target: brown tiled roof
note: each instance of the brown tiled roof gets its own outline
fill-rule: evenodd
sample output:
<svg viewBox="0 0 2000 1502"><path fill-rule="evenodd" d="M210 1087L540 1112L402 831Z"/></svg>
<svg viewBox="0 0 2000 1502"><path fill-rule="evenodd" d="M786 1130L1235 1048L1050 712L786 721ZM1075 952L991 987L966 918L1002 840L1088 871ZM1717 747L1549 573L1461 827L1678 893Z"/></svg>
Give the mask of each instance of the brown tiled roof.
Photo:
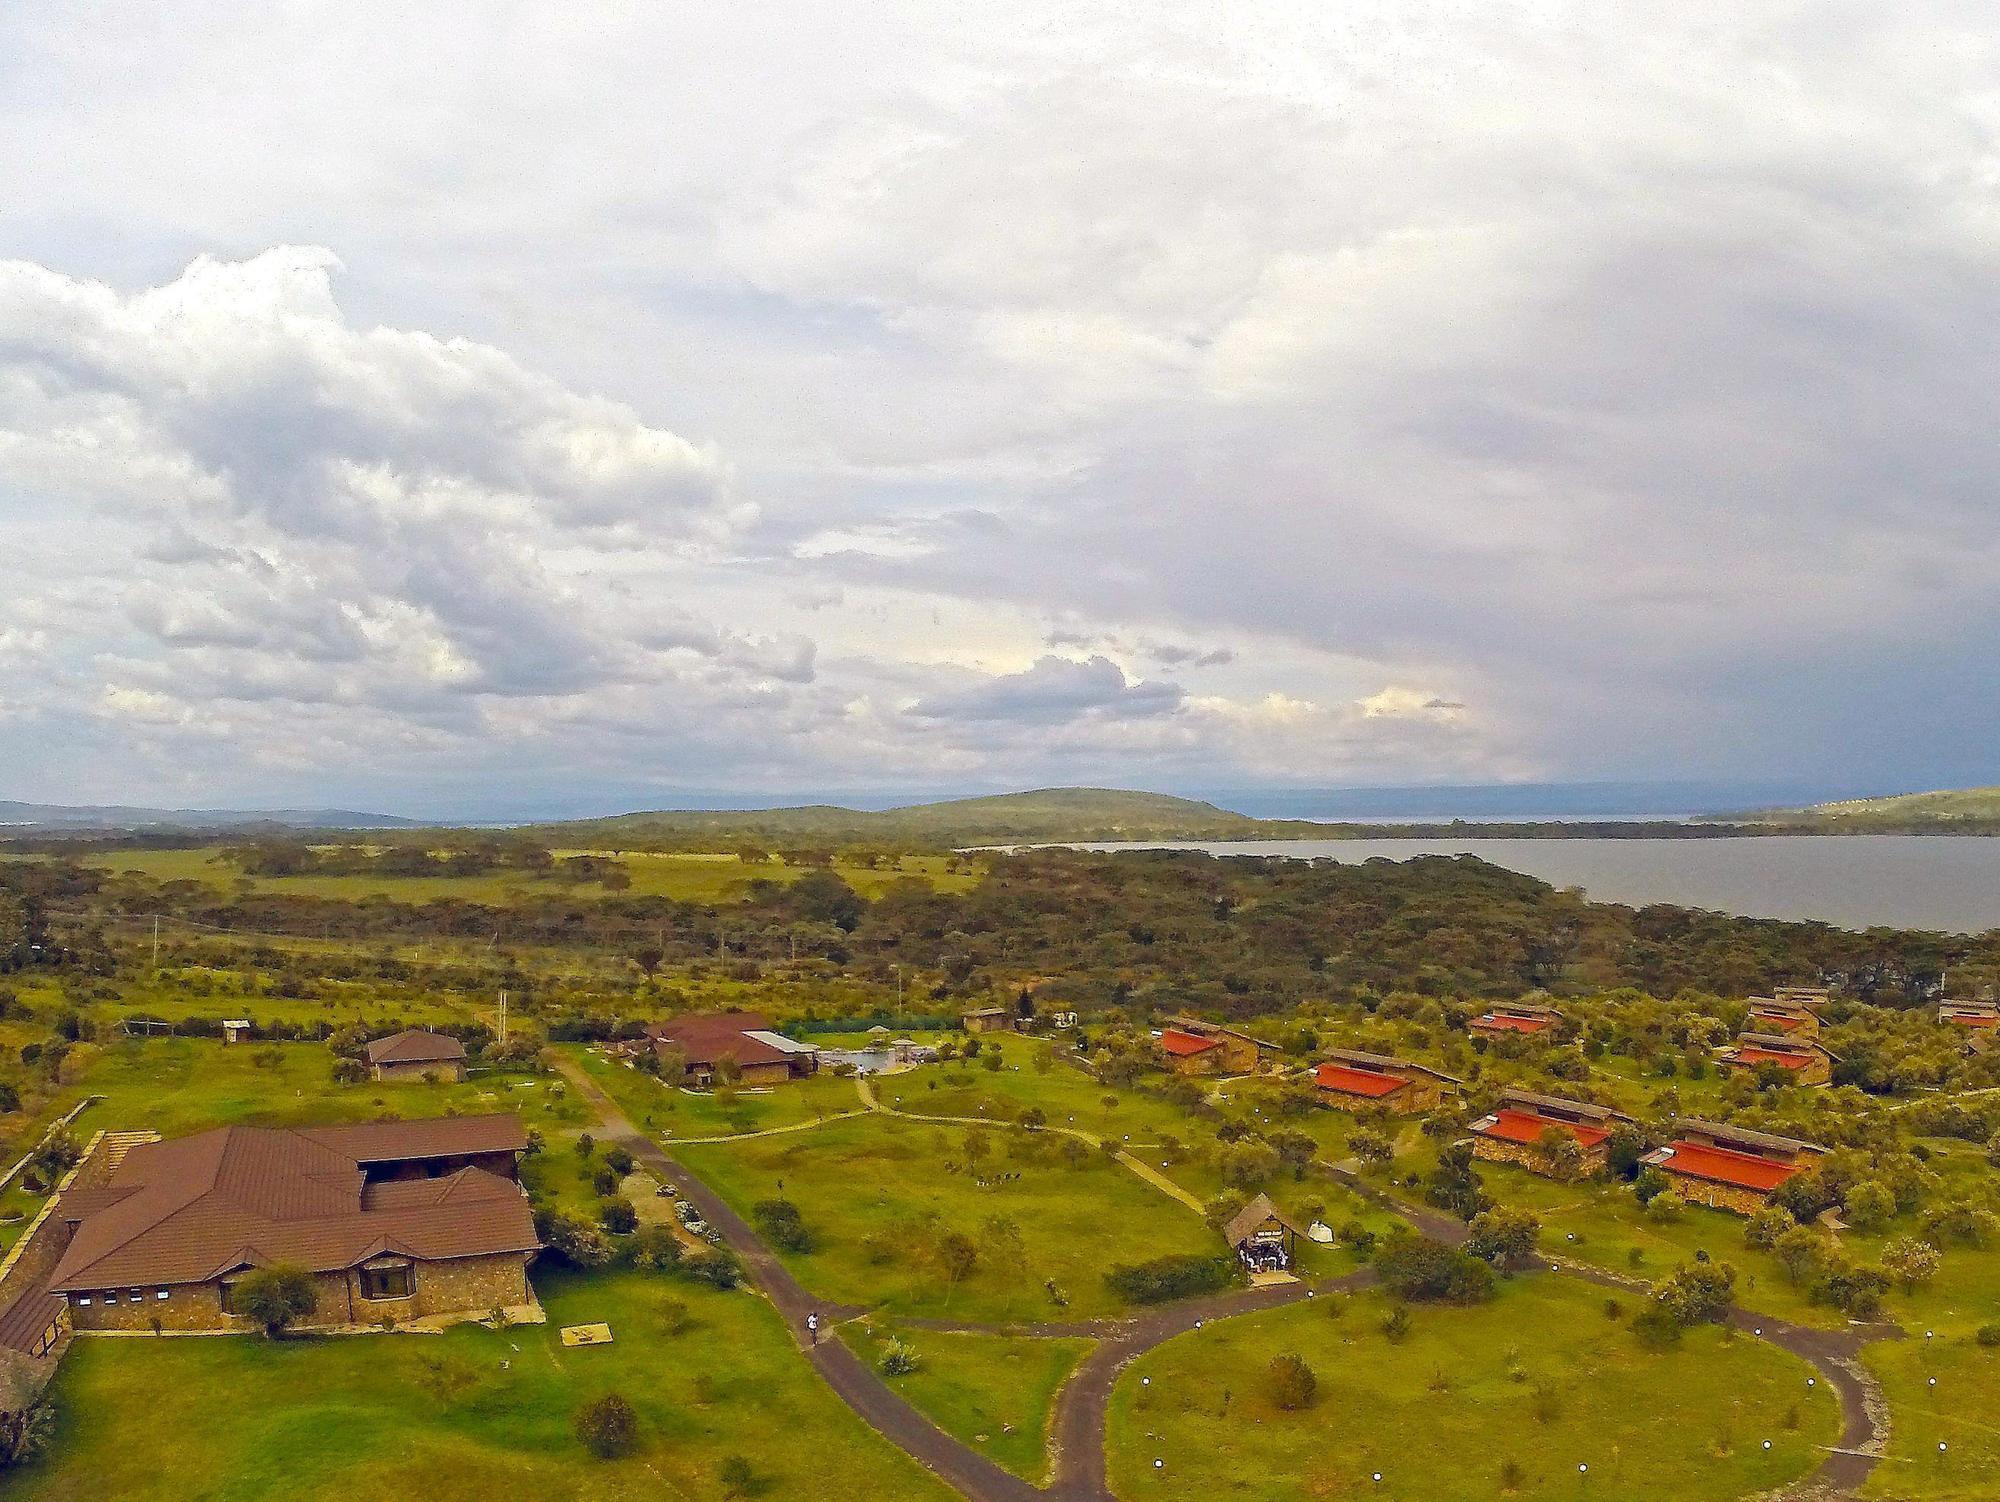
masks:
<svg viewBox="0 0 2000 1502"><path fill-rule="evenodd" d="M719 1014L681 1016L655 1024L649 1033L654 1042L680 1051L691 1065L711 1066L727 1055L743 1065L788 1061L791 1056L784 1051L745 1034L771 1030L769 1020L760 1013L736 1012Z"/></svg>
<svg viewBox="0 0 2000 1502"><path fill-rule="evenodd" d="M527 1146L526 1132L519 1115L509 1112L462 1116L379 1121L297 1129L298 1134L319 1145L349 1157L359 1164L421 1160L430 1158L522 1152Z"/></svg>
<svg viewBox="0 0 2000 1502"><path fill-rule="evenodd" d="M231 1127L134 1148L105 1187L129 1191L85 1216L49 1281L55 1292L205 1282L241 1267L293 1262L315 1272L344 1269L386 1250L424 1261L534 1250L538 1247L528 1203L517 1184L470 1166L436 1179L367 1185L362 1163L500 1150L494 1145L522 1135L517 1117L477 1117L302 1130ZM416 1150L407 1154L384 1150L399 1142Z"/></svg>
<svg viewBox="0 0 2000 1502"><path fill-rule="evenodd" d="M451 1036L420 1029L410 1029L368 1042L365 1049L369 1064L443 1062L463 1062L466 1057L465 1048L459 1040Z"/></svg>

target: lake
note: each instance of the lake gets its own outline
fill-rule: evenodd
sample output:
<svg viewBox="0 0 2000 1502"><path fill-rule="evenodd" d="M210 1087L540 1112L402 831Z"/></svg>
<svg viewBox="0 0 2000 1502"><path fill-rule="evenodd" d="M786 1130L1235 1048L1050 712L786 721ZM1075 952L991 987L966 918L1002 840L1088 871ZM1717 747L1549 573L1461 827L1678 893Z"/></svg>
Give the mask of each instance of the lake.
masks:
<svg viewBox="0 0 2000 1502"><path fill-rule="evenodd" d="M1092 844L1090 849L1179 848L1226 854L1332 859L1352 863L1380 857L1400 860L1423 854L1470 854L1562 887L1581 886L1592 899L1632 905L1663 903L1774 918L1821 921L1848 928L1887 926L1973 933L2000 927L2000 838L1890 835L1802 836L1677 839L1515 839L1462 836L1452 838Z"/></svg>

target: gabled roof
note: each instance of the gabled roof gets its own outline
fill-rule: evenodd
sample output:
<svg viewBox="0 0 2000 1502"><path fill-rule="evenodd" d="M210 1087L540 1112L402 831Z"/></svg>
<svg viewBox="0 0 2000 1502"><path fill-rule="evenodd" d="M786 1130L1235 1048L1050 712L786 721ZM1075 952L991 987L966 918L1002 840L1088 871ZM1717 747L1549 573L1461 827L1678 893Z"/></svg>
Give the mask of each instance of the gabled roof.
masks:
<svg viewBox="0 0 2000 1502"><path fill-rule="evenodd" d="M1218 1040L1225 1037L1252 1044L1261 1049L1278 1052L1278 1045L1255 1037L1246 1032L1202 1019L1180 1016L1170 1020L1165 1027L1194 1035Z"/></svg>
<svg viewBox="0 0 2000 1502"><path fill-rule="evenodd" d="M1704 1144L1676 1141L1670 1146L1650 1155L1647 1161L1673 1173L1762 1192L1773 1190L1801 1171L1803 1165L1797 1162L1785 1162Z"/></svg>
<svg viewBox="0 0 2000 1502"><path fill-rule="evenodd" d="M420 1029L409 1029L370 1042L364 1047L369 1064L445 1062L462 1062L466 1057L465 1048L459 1040L451 1036Z"/></svg>
<svg viewBox="0 0 2000 1502"><path fill-rule="evenodd" d="M1544 1133L1551 1130L1569 1133L1585 1148L1596 1147L1610 1136L1610 1127L1594 1122L1566 1120L1502 1106L1491 1114L1473 1123L1470 1130L1483 1137L1526 1145L1538 1144Z"/></svg>
<svg viewBox="0 0 2000 1502"><path fill-rule="evenodd" d="M1171 1056L1182 1057L1196 1055L1221 1046L1220 1040L1213 1037L1203 1037L1172 1027L1163 1030L1158 1041L1162 1050Z"/></svg>
<svg viewBox="0 0 2000 1502"><path fill-rule="evenodd" d="M649 1034L657 1045L679 1050L693 1066L711 1066L725 1057L733 1057L740 1066L786 1061L793 1050L773 1046L754 1035L771 1031L769 1019L759 1012L733 1012L676 1017L654 1024Z"/></svg>
<svg viewBox="0 0 2000 1502"><path fill-rule="evenodd" d="M1260 1192L1230 1219L1224 1229L1225 1241L1232 1247L1239 1244L1266 1221L1274 1220L1295 1234L1302 1234L1297 1226L1278 1210L1267 1194Z"/></svg>
<svg viewBox="0 0 2000 1502"><path fill-rule="evenodd" d="M1491 1031L1515 1032L1529 1034L1542 1032L1554 1026L1557 1019L1552 1015L1522 1015L1496 1010L1481 1015L1470 1020L1468 1027Z"/></svg>
<svg viewBox="0 0 2000 1502"><path fill-rule="evenodd" d="M1818 1056L1838 1063L1839 1057L1814 1038L1747 1032L1739 1036L1734 1046L1724 1051L1723 1056L1726 1062L1755 1064L1765 1062L1775 1062L1786 1068L1797 1069L1807 1067Z"/></svg>
<svg viewBox="0 0 2000 1502"><path fill-rule="evenodd" d="M54 1292L205 1282L241 1267L290 1262L318 1272L346 1268L387 1248L421 1261L537 1250L529 1206L518 1184L472 1166L440 1178L367 1185L363 1164L492 1150L489 1144L522 1137L518 1118L479 1117L304 1130L231 1127L133 1148L102 1190L86 1199L75 1233L49 1280ZM412 1151L385 1152L398 1142Z"/></svg>
<svg viewBox="0 0 2000 1502"><path fill-rule="evenodd" d="M293 1129L297 1134L322 1147L364 1165L391 1162L418 1161L443 1157L492 1155L523 1152L527 1145L526 1131L518 1114L508 1112L461 1116L378 1121Z"/></svg>
<svg viewBox="0 0 2000 1502"><path fill-rule="evenodd" d="M1409 1080L1395 1075L1332 1063L1322 1063L1315 1069L1314 1082L1321 1088L1343 1094L1372 1098L1381 1098L1407 1087Z"/></svg>
<svg viewBox="0 0 2000 1502"><path fill-rule="evenodd" d="M1326 1058L1336 1063L1376 1071L1397 1070L1421 1073L1447 1083L1460 1084L1462 1080L1425 1065L1406 1059L1354 1050L1332 1049L1326 1051Z"/></svg>
<svg viewBox="0 0 2000 1502"><path fill-rule="evenodd" d="M1592 1103L1544 1095L1519 1089L1509 1088L1501 1092L1500 1107L1553 1110L1598 1123L1617 1122L1631 1122L1634 1118L1613 1108Z"/></svg>
<svg viewBox="0 0 2000 1502"><path fill-rule="evenodd" d="M1828 1149L1812 1142L1759 1131L1726 1123L1719 1123L1697 1118L1685 1118L1672 1125L1675 1133L1706 1138L1720 1144L1773 1152L1824 1154Z"/></svg>

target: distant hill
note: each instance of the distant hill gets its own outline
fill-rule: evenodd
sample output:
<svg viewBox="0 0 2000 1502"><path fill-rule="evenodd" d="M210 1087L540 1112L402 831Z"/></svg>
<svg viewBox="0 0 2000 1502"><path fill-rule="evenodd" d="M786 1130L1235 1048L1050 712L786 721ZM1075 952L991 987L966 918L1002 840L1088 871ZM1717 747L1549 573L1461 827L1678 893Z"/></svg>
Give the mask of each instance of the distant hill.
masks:
<svg viewBox="0 0 2000 1502"><path fill-rule="evenodd" d="M1821 832L2000 834L2000 786L1953 790L1942 790L1869 798L1841 800L1794 808L1769 809L1725 817L1765 825Z"/></svg>
<svg viewBox="0 0 2000 1502"><path fill-rule="evenodd" d="M32 831L44 831L237 830L260 827L279 829L385 829L418 827L418 821L378 814L341 810L200 810L113 806L68 806L0 800L0 826Z"/></svg>
<svg viewBox="0 0 2000 1502"><path fill-rule="evenodd" d="M1271 838L1273 828L1299 821L1261 821L1200 801L1142 792L1083 788L1061 788L955 799L880 810L859 810L831 804L758 810L660 811L532 826L530 832L556 841L590 845L687 841L691 839L818 844L957 845L1109 840Z"/></svg>

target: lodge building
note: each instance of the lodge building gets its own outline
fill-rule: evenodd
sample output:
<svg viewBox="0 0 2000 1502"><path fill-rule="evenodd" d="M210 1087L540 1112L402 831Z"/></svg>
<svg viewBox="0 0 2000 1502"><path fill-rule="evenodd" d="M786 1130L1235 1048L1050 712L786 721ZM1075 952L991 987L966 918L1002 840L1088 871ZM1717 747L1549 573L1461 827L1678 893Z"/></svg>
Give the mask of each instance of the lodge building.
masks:
<svg viewBox="0 0 2000 1502"><path fill-rule="evenodd" d="M1276 1052L1276 1046L1240 1031L1194 1018L1176 1017L1163 1028L1157 1040L1167 1069L1176 1074L1213 1076L1254 1074L1260 1070L1265 1052Z"/></svg>
<svg viewBox="0 0 2000 1502"><path fill-rule="evenodd" d="M466 1074L466 1050L458 1039L448 1035L420 1029L408 1029L365 1044L365 1055L371 1078L378 1081L421 1079L426 1080L462 1081Z"/></svg>
<svg viewBox="0 0 2000 1502"><path fill-rule="evenodd" d="M317 1302L303 1327L347 1327L478 1318L497 1308L533 1313L527 1266L541 1248L516 1165L528 1142L518 1115L499 1114L291 1129L234 1126L132 1147L102 1183L65 1190L54 1205L67 1241L46 1285L77 1331L230 1331L254 1328L234 1307L235 1286L257 1269L290 1264L311 1274Z"/></svg>
<svg viewBox="0 0 2000 1502"><path fill-rule="evenodd" d="M1470 1033L1493 1040L1511 1036L1536 1036L1554 1032L1561 1020L1561 1014L1551 1006L1531 1002L1496 1003L1484 1013L1469 1020L1465 1026Z"/></svg>
<svg viewBox="0 0 2000 1502"><path fill-rule="evenodd" d="M1748 1031L1780 1035L1811 1034L1819 1032L1820 1021L1815 1012L1802 1003L1789 999L1754 997L1749 1000Z"/></svg>
<svg viewBox="0 0 2000 1502"><path fill-rule="evenodd" d="M1680 1198L1689 1202L1748 1215L1761 1208L1774 1190L1824 1156L1826 1148L1800 1140L1690 1118L1676 1123L1672 1142L1641 1160L1667 1174Z"/></svg>
<svg viewBox="0 0 2000 1502"><path fill-rule="evenodd" d="M662 1059L675 1055L685 1063L688 1082L701 1089L714 1085L724 1060L733 1060L742 1084L756 1086L776 1084L815 1074L819 1066L819 1048L776 1033L765 1015L749 1012L681 1016L651 1025L645 1043Z"/></svg>
<svg viewBox="0 0 2000 1502"><path fill-rule="evenodd" d="M1324 1104L1350 1110L1379 1110L1394 1114L1414 1114L1436 1108L1449 1090L1462 1083L1457 1078L1409 1060L1354 1050L1333 1050L1316 1066L1312 1077Z"/></svg>
<svg viewBox="0 0 2000 1502"><path fill-rule="evenodd" d="M1718 1060L1725 1068L1753 1072L1767 1064L1774 1064L1788 1072L1790 1082L1805 1086L1823 1086L1830 1083L1832 1068L1839 1058L1814 1037L1745 1032L1732 1045L1718 1051Z"/></svg>
<svg viewBox="0 0 2000 1502"><path fill-rule="evenodd" d="M1511 1089L1503 1092L1495 1110L1470 1124L1474 1156L1488 1160L1510 1162L1546 1176L1550 1166L1542 1145L1545 1135L1551 1131L1571 1137L1581 1149L1584 1175L1595 1175L1606 1166L1608 1140L1617 1125L1631 1124L1634 1118L1607 1107Z"/></svg>

